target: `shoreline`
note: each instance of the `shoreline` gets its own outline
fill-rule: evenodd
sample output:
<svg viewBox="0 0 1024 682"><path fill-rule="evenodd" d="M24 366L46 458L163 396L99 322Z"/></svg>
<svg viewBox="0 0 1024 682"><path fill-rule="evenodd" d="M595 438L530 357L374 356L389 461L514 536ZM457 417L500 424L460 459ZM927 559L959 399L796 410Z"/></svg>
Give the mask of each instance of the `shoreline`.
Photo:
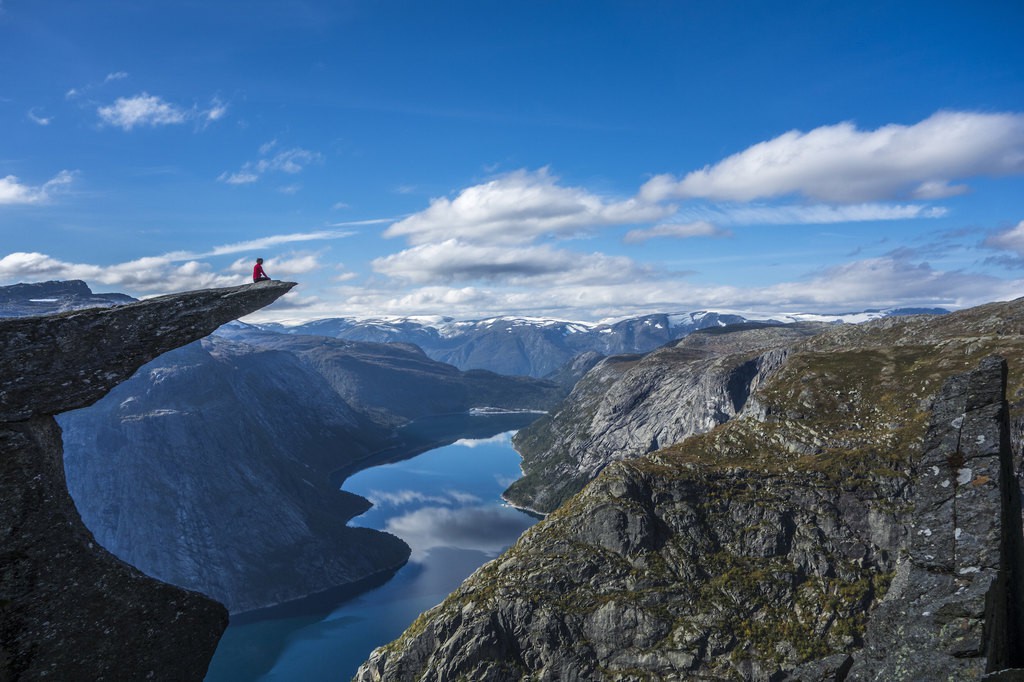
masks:
<svg viewBox="0 0 1024 682"><path fill-rule="evenodd" d="M476 413L468 411L423 417L412 421L396 429L400 438L403 430L411 433L406 438L328 473L329 482L340 493L365 502L365 508L343 520L346 528L352 519L359 517L373 506L370 500L342 488L345 481L354 474L378 466L408 460L434 449L450 445L467 436L486 438L510 430L510 424L499 423L498 417L508 417L520 421L527 416L539 417L541 413L533 411L511 411ZM339 605L390 581L399 570L408 564L408 558L394 566L385 566L357 580L316 590L295 598L230 614L230 625L241 625L271 619L300 615L327 614ZM475 430L468 428L472 422L433 437L417 436L414 430L417 426L440 424L452 418L481 419L477 427L485 426L489 428ZM544 518L531 510L520 510L536 518ZM394 537L385 531L376 532ZM524 428L524 423L514 428Z"/></svg>
<svg viewBox="0 0 1024 682"><path fill-rule="evenodd" d="M383 568L357 580L315 591L300 597L236 613L229 614L229 625L244 625L271 619L305 616L323 616L328 614L340 604L387 583L408 563L408 558L396 565Z"/></svg>

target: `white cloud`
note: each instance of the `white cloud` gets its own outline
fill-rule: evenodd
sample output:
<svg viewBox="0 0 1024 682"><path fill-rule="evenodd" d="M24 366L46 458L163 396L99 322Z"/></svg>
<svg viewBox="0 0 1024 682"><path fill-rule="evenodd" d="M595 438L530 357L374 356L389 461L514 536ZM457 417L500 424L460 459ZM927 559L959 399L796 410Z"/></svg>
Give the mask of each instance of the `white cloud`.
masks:
<svg viewBox="0 0 1024 682"><path fill-rule="evenodd" d="M772 206L735 204L731 205L684 207L679 212L678 218L730 225L826 224L933 218L945 216L948 212L946 208L912 204L861 203L844 205L813 204L809 205L778 205Z"/></svg>
<svg viewBox="0 0 1024 682"><path fill-rule="evenodd" d="M596 278L574 282L570 276L563 281L552 275L530 280L477 282L456 286L429 284L411 288L390 282L369 281L363 286L342 286L293 316L294 320L343 315L367 317L417 315L443 315L465 320L512 313L564 319L614 319L646 313L708 309L727 310L758 310L775 313L834 313L890 306L945 306L954 308L1017 297L1024 291L1024 280L999 278L976 272L942 268L902 255L863 259L804 274L795 273L784 282L742 286L690 282L684 275L661 272L620 277L614 271L604 282ZM273 310L264 319L274 319Z"/></svg>
<svg viewBox="0 0 1024 682"><path fill-rule="evenodd" d="M673 198L705 198L714 200L743 201L797 194L816 200L845 203L886 200L908 196L920 199L944 198L967 191L965 186L950 184L956 180L980 176L997 176L1024 172L1024 115L959 112L940 112L912 126L890 124L872 131L860 131L850 122L816 128L807 133L792 131L758 144L703 169L689 173L680 180L670 175L657 175L644 185L639 196L652 202Z"/></svg>
<svg viewBox="0 0 1024 682"><path fill-rule="evenodd" d="M446 494L457 504L464 505L478 504L482 502L482 499L477 495L467 492L455 490L445 490Z"/></svg>
<svg viewBox="0 0 1024 682"><path fill-rule="evenodd" d="M123 79L128 78L129 74L123 71L108 73L104 80L105 83L109 82Z"/></svg>
<svg viewBox="0 0 1024 682"><path fill-rule="evenodd" d="M984 246L997 249L1011 251L1021 257L1024 257L1024 221L1021 221L1014 227L990 236L984 240Z"/></svg>
<svg viewBox="0 0 1024 682"><path fill-rule="evenodd" d="M322 159L319 153L300 148L294 148L280 151L272 157L257 161L255 167L259 172L278 171L290 174L300 173L308 165Z"/></svg>
<svg viewBox="0 0 1024 682"><path fill-rule="evenodd" d="M162 257L178 260L200 258L246 252L255 252L264 250L284 244L308 241L330 240L344 238L351 236L356 233L349 231L326 230L313 232L292 233L268 236L242 242L237 242L216 246L205 252L180 252L168 254Z"/></svg>
<svg viewBox="0 0 1024 682"><path fill-rule="evenodd" d="M238 171L240 172L230 174L226 172L221 174L217 179L228 184L237 185L254 183L259 180L259 175L251 172L243 171Z"/></svg>
<svg viewBox="0 0 1024 682"><path fill-rule="evenodd" d="M269 172L280 172L288 174L297 174L310 164L321 161L323 157L320 153L297 147L280 151L271 156L267 156L277 145L278 141L274 140L261 146L259 150L260 154L265 157L254 161L246 162L238 172L232 173L224 172L217 179L228 184L248 184L256 182L265 174Z"/></svg>
<svg viewBox="0 0 1024 682"><path fill-rule="evenodd" d="M834 312L891 306L940 305L959 306L1012 298L1019 295L1022 283L969 272L938 270L926 263L890 257L881 257L850 262L823 270L804 281L788 282L767 287L756 293L748 290L742 297L761 307L773 304L789 310L804 307L811 311Z"/></svg>
<svg viewBox="0 0 1024 682"><path fill-rule="evenodd" d="M188 112L156 96L144 92L129 98L118 98L113 104L99 108L98 113L103 122L129 131L138 126L147 126L152 127L185 123L188 117Z"/></svg>
<svg viewBox="0 0 1024 682"><path fill-rule="evenodd" d="M286 277L313 272L323 267L318 254L314 253L290 253L280 256L266 258L263 265L268 275L275 279L282 279ZM234 272L251 274L254 260L247 258L234 261L229 269Z"/></svg>
<svg viewBox="0 0 1024 682"><path fill-rule="evenodd" d="M75 174L71 171L62 170L54 178L39 186L33 186L22 184L16 176L9 175L0 179L0 205L31 204L39 204L47 202L56 191L72 182Z"/></svg>
<svg viewBox="0 0 1024 682"><path fill-rule="evenodd" d="M641 243L653 238L664 237L676 238L711 237L717 237L728 236L730 233L705 220L688 223L665 223L646 229L631 230L624 237L625 243Z"/></svg>
<svg viewBox="0 0 1024 682"><path fill-rule="evenodd" d="M147 257L128 262L106 266L61 261L41 253L15 252L0 259L0 281L27 281L80 279L109 286L119 287L132 292L163 292L226 286L235 286L245 282L237 276L227 276L213 273L208 264L195 261L188 261L169 268L168 260L162 257Z"/></svg>
<svg viewBox="0 0 1024 682"><path fill-rule="evenodd" d="M331 227L350 226L362 226L382 224L390 223L394 222L395 218L383 218L379 219L369 219L348 221L344 221L330 224Z"/></svg>
<svg viewBox="0 0 1024 682"><path fill-rule="evenodd" d="M229 107L218 98L214 98L211 102L210 107L201 113L207 122L211 122L219 120L226 116Z"/></svg>
<svg viewBox="0 0 1024 682"><path fill-rule="evenodd" d="M53 120L53 116L46 116L39 114L37 114L35 109L30 109L27 114L28 118L35 123L42 126L48 126Z"/></svg>
<svg viewBox="0 0 1024 682"><path fill-rule="evenodd" d="M663 218L675 209L652 205L633 199L609 201L582 188L560 186L545 168L535 172L520 170L462 190L455 199L434 198L427 209L395 223L384 234L389 237L405 236L413 244L423 244L457 238L465 242L481 242L489 244L526 243L544 235L565 235L601 226L640 223Z"/></svg>
<svg viewBox="0 0 1024 682"><path fill-rule="evenodd" d="M473 281L500 281L507 284L553 282L564 282L608 281L635 277L641 269L629 258L598 253L587 254L554 248L549 245L517 246L466 244L453 238L440 243L426 244L373 260L373 270L389 276L416 283L468 282Z"/></svg>

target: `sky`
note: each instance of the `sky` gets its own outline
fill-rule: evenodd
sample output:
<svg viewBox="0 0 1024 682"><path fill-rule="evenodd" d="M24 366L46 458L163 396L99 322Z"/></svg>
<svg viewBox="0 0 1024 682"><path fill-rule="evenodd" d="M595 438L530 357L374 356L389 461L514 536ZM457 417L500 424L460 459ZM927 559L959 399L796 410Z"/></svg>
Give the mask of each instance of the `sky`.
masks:
<svg viewBox="0 0 1024 682"><path fill-rule="evenodd" d="M239 3L181 0L0 0L0 284L82 278L96 291L143 296L248 283L256 256L271 277L300 283L290 294L247 320L295 322L327 317L447 316L464 320L506 315L597 321L648 313L704 310L841 313L874 308L940 306L952 309L1024 295L1024 3L1014 0L864 2L457 0L255 0Z"/></svg>

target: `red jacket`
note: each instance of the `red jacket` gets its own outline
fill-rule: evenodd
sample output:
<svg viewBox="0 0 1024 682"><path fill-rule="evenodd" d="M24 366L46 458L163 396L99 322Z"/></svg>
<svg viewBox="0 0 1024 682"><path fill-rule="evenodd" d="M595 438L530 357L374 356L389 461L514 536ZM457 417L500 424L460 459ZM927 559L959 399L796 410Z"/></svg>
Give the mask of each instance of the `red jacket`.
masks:
<svg viewBox="0 0 1024 682"><path fill-rule="evenodd" d="M253 270L253 281L256 282L265 279L270 279L265 273L260 263L256 263Z"/></svg>

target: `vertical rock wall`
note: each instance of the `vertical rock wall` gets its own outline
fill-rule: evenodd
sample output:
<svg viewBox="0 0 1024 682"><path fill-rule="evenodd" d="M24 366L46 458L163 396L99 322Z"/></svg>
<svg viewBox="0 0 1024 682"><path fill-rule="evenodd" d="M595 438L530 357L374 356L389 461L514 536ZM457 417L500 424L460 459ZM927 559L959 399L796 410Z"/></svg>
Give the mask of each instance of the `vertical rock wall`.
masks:
<svg viewBox="0 0 1024 682"><path fill-rule="evenodd" d="M83 524L65 485L61 432L53 415L93 403L155 356L205 336L224 323L265 306L287 292L294 283L268 282L261 284L172 295L118 307L0 321L0 501L0 680L42 679L67 680L201 680L227 621L226 608L211 599L151 579L100 548Z"/></svg>
<svg viewBox="0 0 1024 682"><path fill-rule="evenodd" d="M971 373L950 378L933 410L923 454L917 462L908 551L884 600L874 612L865 634L865 645L850 672L849 680L907 679L974 679L984 672L1020 666L1024 650L1021 623L1022 549L1020 500L1010 444L1008 407L1005 397L1007 364L1000 358L989 357Z"/></svg>
<svg viewBox="0 0 1024 682"><path fill-rule="evenodd" d="M88 680L201 679L229 617L221 605L203 596L156 581L112 556L95 542L91 533L83 526L65 485L60 431L53 417L38 417L19 424L9 424L0 430L0 481L4 502L0 509L0 530L4 537L0 561L0 679L27 679Z"/></svg>

